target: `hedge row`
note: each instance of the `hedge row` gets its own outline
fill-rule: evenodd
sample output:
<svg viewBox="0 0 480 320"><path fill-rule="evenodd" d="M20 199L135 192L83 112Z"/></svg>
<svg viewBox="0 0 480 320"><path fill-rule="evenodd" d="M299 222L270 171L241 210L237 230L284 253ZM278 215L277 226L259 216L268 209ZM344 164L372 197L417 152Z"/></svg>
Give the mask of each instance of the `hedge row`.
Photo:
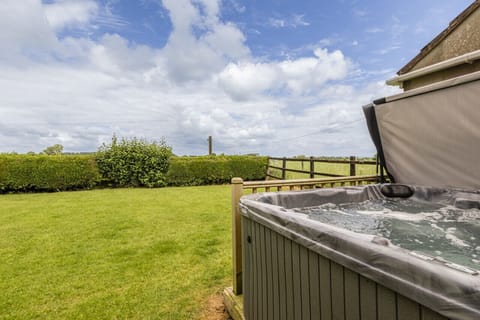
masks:
<svg viewBox="0 0 480 320"><path fill-rule="evenodd" d="M199 185L220 184L229 183L233 177L241 177L245 180L265 180L268 157L246 156L205 156L203 157L179 157L171 158L169 170L167 173L167 181L168 185L173 186Z"/></svg>
<svg viewBox="0 0 480 320"><path fill-rule="evenodd" d="M101 179L96 163L95 158L91 156L68 156L28 155L0 155L0 193L15 192L28 192L59 191L83 189L93 188Z"/></svg>
<svg viewBox="0 0 480 320"><path fill-rule="evenodd" d="M0 193L21 192L37 192L88 189L98 186L116 186L110 181L100 173L95 155L61 155L57 156L37 155L17 155L1 154L0 159ZM246 180L265 180L267 157L243 156L213 156L211 157L171 157L168 171L166 175L166 185L173 186L220 184L229 183L232 177L238 176Z"/></svg>

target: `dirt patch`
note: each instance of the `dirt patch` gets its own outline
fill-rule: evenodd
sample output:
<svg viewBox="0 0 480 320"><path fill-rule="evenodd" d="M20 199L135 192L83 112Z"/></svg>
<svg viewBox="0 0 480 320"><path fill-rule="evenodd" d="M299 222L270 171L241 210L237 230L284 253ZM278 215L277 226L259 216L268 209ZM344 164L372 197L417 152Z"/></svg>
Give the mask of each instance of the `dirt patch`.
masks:
<svg viewBox="0 0 480 320"><path fill-rule="evenodd" d="M232 320L225 308L223 301L223 297L221 293L217 293L208 297L207 301L205 302L203 311L200 316L199 320Z"/></svg>

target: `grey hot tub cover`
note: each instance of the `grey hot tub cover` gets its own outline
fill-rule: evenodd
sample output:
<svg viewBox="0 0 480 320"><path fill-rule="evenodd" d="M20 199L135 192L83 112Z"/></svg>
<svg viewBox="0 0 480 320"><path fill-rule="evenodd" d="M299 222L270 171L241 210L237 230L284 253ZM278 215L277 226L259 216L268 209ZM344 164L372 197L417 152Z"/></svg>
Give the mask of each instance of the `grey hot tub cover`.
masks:
<svg viewBox="0 0 480 320"><path fill-rule="evenodd" d="M480 189L480 71L471 74L375 101L364 107L368 128L377 150L380 161L387 171L392 180L399 183L443 187L456 187L470 189Z"/></svg>

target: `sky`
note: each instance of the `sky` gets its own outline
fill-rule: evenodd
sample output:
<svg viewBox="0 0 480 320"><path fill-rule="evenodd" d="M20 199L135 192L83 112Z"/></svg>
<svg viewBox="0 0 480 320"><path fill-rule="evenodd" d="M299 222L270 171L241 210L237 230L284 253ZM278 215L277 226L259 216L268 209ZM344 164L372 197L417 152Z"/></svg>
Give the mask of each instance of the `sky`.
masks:
<svg viewBox="0 0 480 320"><path fill-rule="evenodd" d="M349 0L245 0L1 0L0 13L0 152L40 152L50 145L61 144L66 152L89 152L110 141L113 135L126 138L138 137L153 141L164 139L176 155L202 155L208 152L207 136L212 136L214 153L284 156L302 155L315 156L373 156L375 150L368 134L361 107L375 99L397 93L399 89L385 85L385 80L391 78L473 0L425 0L408 2L376 0L367 1Z"/></svg>

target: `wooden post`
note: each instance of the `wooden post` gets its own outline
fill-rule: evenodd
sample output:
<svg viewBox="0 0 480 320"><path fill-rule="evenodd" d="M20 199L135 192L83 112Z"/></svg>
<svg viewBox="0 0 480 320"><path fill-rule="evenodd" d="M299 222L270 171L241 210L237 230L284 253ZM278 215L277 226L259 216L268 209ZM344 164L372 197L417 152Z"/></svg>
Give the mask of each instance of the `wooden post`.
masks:
<svg viewBox="0 0 480 320"><path fill-rule="evenodd" d="M313 157L310 157L310 178L314 179L313 178L315 177L314 172L314 167L315 161L314 163Z"/></svg>
<svg viewBox="0 0 480 320"><path fill-rule="evenodd" d="M208 145L209 155L212 155L213 151L212 140L212 136L209 136L208 139Z"/></svg>
<svg viewBox="0 0 480 320"><path fill-rule="evenodd" d="M270 180L269 173L270 175L270 158L269 156L267 160L267 164L266 173L265 180Z"/></svg>
<svg viewBox="0 0 480 320"><path fill-rule="evenodd" d="M350 156L350 176L356 176L356 163L355 165L356 157L354 156Z"/></svg>
<svg viewBox="0 0 480 320"><path fill-rule="evenodd" d="M242 284L242 254L241 231L241 218L239 206L239 201L243 193L243 180L240 178L232 178L231 182L232 194L232 242L233 274L233 291L236 295L240 295L243 291Z"/></svg>
<svg viewBox="0 0 480 320"><path fill-rule="evenodd" d="M283 157L282 162L282 180L285 180L286 178L286 159L287 158Z"/></svg>

